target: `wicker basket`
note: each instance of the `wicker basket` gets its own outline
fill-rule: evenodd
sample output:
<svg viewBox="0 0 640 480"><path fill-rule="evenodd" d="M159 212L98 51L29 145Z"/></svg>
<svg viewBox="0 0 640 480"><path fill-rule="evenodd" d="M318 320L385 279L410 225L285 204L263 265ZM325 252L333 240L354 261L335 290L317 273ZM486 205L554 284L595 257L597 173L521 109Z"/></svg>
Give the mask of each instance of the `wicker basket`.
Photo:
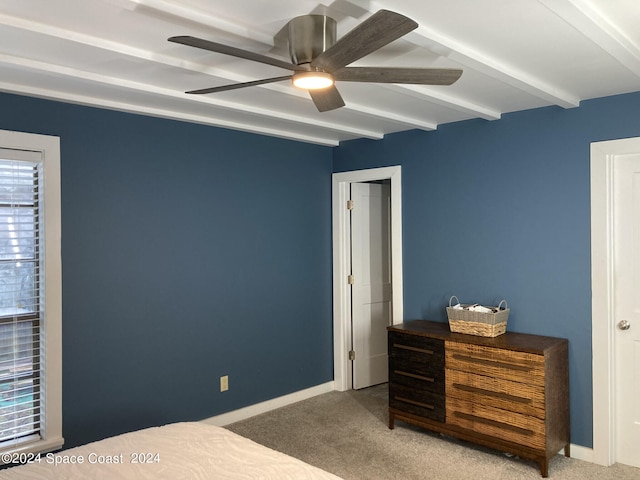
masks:
<svg viewBox="0 0 640 480"><path fill-rule="evenodd" d="M456 309L452 307L452 302L454 297L459 304L457 296L452 296L449 302L449 306L446 308L449 322L450 330L454 332L486 337L494 337L505 334L509 312L506 300L502 300L498 306L496 312L486 313L469 310L470 304L461 304L462 309ZM504 302L504 309L501 308Z"/></svg>

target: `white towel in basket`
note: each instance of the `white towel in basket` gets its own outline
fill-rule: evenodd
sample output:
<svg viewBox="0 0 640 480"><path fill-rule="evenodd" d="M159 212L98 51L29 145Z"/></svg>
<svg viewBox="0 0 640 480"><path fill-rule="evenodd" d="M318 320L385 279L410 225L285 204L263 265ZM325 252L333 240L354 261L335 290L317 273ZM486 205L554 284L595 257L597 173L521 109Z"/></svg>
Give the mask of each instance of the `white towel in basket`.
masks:
<svg viewBox="0 0 640 480"><path fill-rule="evenodd" d="M492 313L493 311L492 309L485 307L481 305L474 305L468 308L471 311L483 313Z"/></svg>

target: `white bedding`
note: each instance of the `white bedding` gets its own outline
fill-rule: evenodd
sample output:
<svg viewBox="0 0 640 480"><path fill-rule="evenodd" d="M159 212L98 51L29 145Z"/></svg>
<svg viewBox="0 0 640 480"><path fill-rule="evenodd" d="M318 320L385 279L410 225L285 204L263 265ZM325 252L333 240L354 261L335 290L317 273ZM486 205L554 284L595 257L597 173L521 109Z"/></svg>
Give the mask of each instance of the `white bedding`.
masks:
<svg viewBox="0 0 640 480"><path fill-rule="evenodd" d="M341 480L334 475L289 456L258 444L223 428L201 423L176 423L164 426L150 428L113 437L56 453L42 454L39 461L0 471L0 479L12 480L83 479L117 480L121 479L186 480L220 479L237 480Z"/></svg>

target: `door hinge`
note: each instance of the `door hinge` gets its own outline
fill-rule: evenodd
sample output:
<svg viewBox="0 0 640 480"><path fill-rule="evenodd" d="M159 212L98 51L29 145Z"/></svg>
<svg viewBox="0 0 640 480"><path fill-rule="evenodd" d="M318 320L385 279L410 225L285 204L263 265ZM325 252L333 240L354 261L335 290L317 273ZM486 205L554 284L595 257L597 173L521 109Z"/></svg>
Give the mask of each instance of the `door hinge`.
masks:
<svg viewBox="0 0 640 480"><path fill-rule="evenodd" d="M349 354L349 360L351 361L355 360L355 352L354 350L350 350L348 356Z"/></svg>
<svg viewBox="0 0 640 480"><path fill-rule="evenodd" d="M347 209L349 210L353 210L354 206L354 201L352 200L348 200L347 203Z"/></svg>
<svg viewBox="0 0 640 480"><path fill-rule="evenodd" d="M349 285L353 285L355 283L355 279L353 275L348 275L348 276L347 280Z"/></svg>

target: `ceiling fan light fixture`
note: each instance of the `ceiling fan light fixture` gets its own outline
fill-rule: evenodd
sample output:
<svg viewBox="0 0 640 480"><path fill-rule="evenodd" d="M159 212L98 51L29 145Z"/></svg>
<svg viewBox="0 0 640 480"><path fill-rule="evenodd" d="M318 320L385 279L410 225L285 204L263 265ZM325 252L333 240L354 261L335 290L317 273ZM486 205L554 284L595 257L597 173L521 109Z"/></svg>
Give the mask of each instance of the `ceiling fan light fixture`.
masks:
<svg viewBox="0 0 640 480"><path fill-rule="evenodd" d="M382 8L359 24L340 39L336 41L336 21L324 15L303 15L290 20L288 24L288 37L291 62L212 41L186 35L170 37L168 41L284 69L294 73L287 75L188 91L187 94L206 94L274 83L289 79L295 87L306 91L320 113L343 107L345 103L334 84L336 79L345 82L430 85L452 85L460 76L463 70L448 68L353 67L349 65L400 38L418 27L417 23L406 16Z"/></svg>
<svg viewBox="0 0 640 480"><path fill-rule="evenodd" d="M332 86L334 83L334 79L331 74L324 72L315 72L305 71L303 72L297 72L293 74L292 81L293 85L296 87L307 90L314 90L326 88Z"/></svg>

